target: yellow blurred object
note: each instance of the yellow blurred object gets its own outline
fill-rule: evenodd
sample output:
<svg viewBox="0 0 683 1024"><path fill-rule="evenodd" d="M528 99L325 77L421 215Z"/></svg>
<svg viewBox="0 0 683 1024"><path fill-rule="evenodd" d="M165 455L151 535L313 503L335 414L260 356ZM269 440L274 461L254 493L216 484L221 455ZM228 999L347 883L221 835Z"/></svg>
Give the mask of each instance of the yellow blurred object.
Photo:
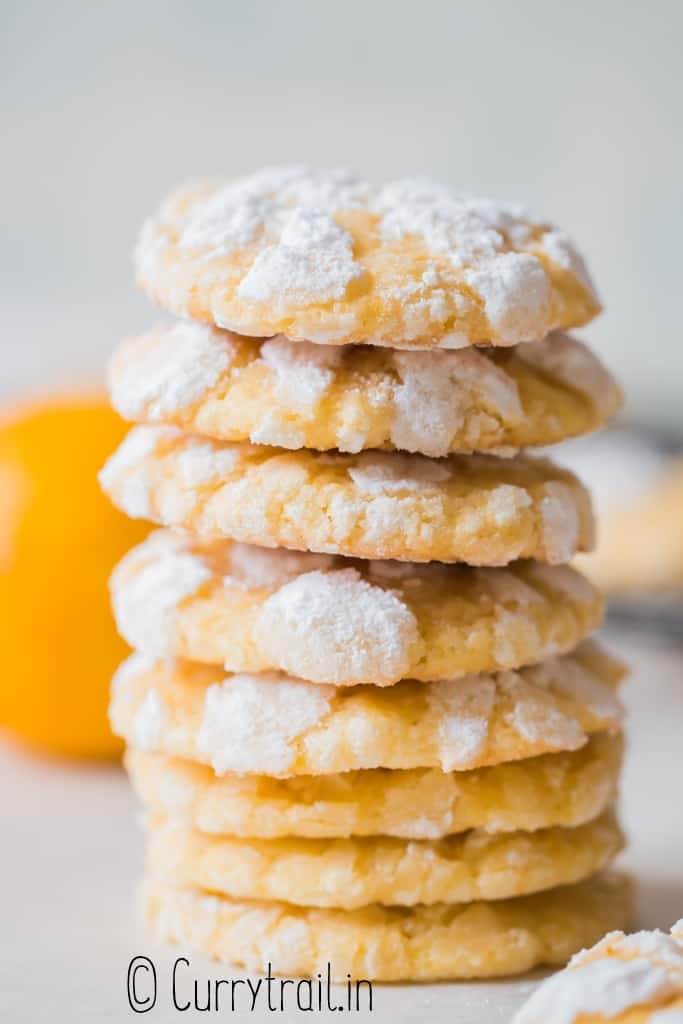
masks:
<svg viewBox="0 0 683 1024"><path fill-rule="evenodd" d="M112 672L127 650L116 633L109 607L107 579L117 559L147 533L147 527L128 520L111 506L99 489L96 474L127 429L100 395L60 396L9 410L0 419L0 726L49 751L78 757L109 758L120 754L121 744L110 733L107 717L108 688Z"/></svg>

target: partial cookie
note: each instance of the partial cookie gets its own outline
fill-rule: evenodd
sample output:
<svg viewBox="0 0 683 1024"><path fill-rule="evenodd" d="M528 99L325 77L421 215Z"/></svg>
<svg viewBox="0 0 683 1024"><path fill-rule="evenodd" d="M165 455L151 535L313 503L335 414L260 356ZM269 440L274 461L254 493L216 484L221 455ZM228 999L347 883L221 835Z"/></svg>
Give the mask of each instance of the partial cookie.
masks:
<svg viewBox="0 0 683 1024"><path fill-rule="evenodd" d="M303 906L354 909L375 903L412 906L417 904L458 903L511 898L581 881L605 867L623 847L623 836L613 814L609 811L596 820L574 829L553 828L532 833L518 832L494 835L474 830L444 839L419 841L380 837L324 840L293 838L267 840L215 837L166 821L150 823L146 861L151 873L163 875L178 885L209 890L233 899L284 901Z"/></svg>
<svg viewBox="0 0 683 1024"><path fill-rule="evenodd" d="M538 894L502 901L409 908L373 906L353 911L295 907L287 903L238 902L191 889L177 888L162 880L148 877L140 893L144 915L160 940L179 943L221 961L265 973L270 964L273 973L292 977L325 975L329 963L333 980L346 981L346 976L382 981L482 978L521 973L541 964L562 964L576 951L598 939L609 929L623 927L631 914L631 887L627 879L609 873L584 882Z"/></svg>
<svg viewBox="0 0 683 1024"><path fill-rule="evenodd" d="M608 1020L611 1024L680 1024L683 1019L683 936L680 932L682 921L672 928L671 936L658 931L625 935L621 932L611 932L591 949L586 949L574 956L565 970L542 983L514 1018L513 1024L602 1024Z"/></svg>
<svg viewBox="0 0 683 1024"><path fill-rule="evenodd" d="M158 327L124 343L110 360L108 374L112 403L123 417L134 421L171 424L224 441L247 441L291 449L308 448L356 453L363 449L394 449L438 457L454 452L489 451L552 444L598 429L616 412L622 400L618 385L593 353L578 341L562 333L515 349L473 348L458 351L404 352L373 347L333 347L290 341L280 336L260 342L189 321Z"/></svg>
<svg viewBox="0 0 683 1024"><path fill-rule="evenodd" d="M136 253L137 282L150 297L176 314L205 321L250 336L280 335L329 344L367 343L396 348L455 348L484 343L506 346L542 338L553 329L585 324L601 309L583 262L566 234L511 203L455 197L444 187L424 180L403 180L376 188L344 171L320 172L294 167L269 168L222 186L211 183L187 186L167 198L156 218L145 224Z"/></svg>
<svg viewBox="0 0 683 1024"><path fill-rule="evenodd" d="M138 426L132 430L100 474L101 483L114 504L133 518L147 518L164 525L183 527L205 537L222 537L265 546L334 553L379 559L460 561L476 565L503 565L526 556L551 564L566 562L578 551L591 549L593 542L593 521L588 494L573 475L544 460L524 456L508 459L482 455L453 456L437 461L417 455L369 452L352 455L315 453L304 449L294 452L245 444L228 444L191 436L172 426Z"/></svg>
<svg viewBox="0 0 683 1024"><path fill-rule="evenodd" d="M131 646L150 655L224 665L229 671L281 671L310 681L343 685L366 683L384 686L406 677L429 680L531 664L572 649L599 625L603 602L597 591L572 569L563 566L547 567L535 562L518 562L506 568L478 569L459 565L369 562L336 556L262 548L224 541L205 541L188 535L159 530L125 556L111 578L112 603L119 631Z"/></svg>
<svg viewBox="0 0 683 1024"><path fill-rule="evenodd" d="M404 680L387 689L370 686L343 688L311 683L276 674L226 676L219 669L186 662L154 661L136 653L123 663L113 681L110 715L114 731L135 748L185 758L212 766L218 776L228 772L249 772L279 777L343 772L357 769L437 767L446 772L476 768L550 752L579 749L593 732L618 731L623 712L615 690L623 674L622 666L588 641L573 654L519 670L429 683Z"/></svg>
<svg viewBox="0 0 683 1024"><path fill-rule="evenodd" d="M623 746L621 735L596 734L578 751L550 754L473 771L445 773L438 769L389 770L378 769L320 776L297 776L285 779L229 773L218 779L210 767L129 748L125 756L126 767L137 795L151 813L174 818L206 833L270 839L291 836L318 838L381 835L410 839L438 838L470 829L481 829L490 833L537 830L554 826L577 827L601 814L616 798Z"/></svg>

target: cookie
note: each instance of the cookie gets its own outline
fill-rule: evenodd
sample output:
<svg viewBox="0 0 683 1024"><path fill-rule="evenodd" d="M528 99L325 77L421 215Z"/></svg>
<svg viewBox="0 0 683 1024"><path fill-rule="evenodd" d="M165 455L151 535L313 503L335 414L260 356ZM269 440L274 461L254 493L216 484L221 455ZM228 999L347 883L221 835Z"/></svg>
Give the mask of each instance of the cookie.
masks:
<svg viewBox="0 0 683 1024"><path fill-rule="evenodd" d="M185 528L205 537L222 537L265 546L343 554L372 559L460 561L475 565L504 565L516 559L530 557L551 564L566 562L578 551L592 548L593 523L588 494L571 473L557 468L550 461L523 456L507 459L483 455L453 456L437 461L417 455L371 452L350 455L317 453L303 449L292 453L263 446L223 443L188 435L173 426L138 426L132 430L100 474L100 482L115 505L134 518L147 518L161 524Z"/></svg>
<svg viewBox="0 0 683 1024"><path fill-rule="evenodd" d="M170 424L219 440L356 453L364 449L393 449L440 457L452 452L496 451L552 444L587 433L605 424L621 405L621 394L613 378L590 351L577 340L558 332L544 341L509 349L477 348L455 351L409 352L371 347L334 347L290 341L281 335L261 342L189 321L158 327L124 343L109 361L108 376L112 404L126 420Z"/></svg>
<svg viewBox="0 0 683 1024"><path fill-rule="evenodd" d="M293 977L325 975L329 963L332 979L345 982L347 976L378 981L420 981L493 977L521 973L541 964L562 964L576 951L600 938L608 929L624 927L631 913L631 885L623 876L605 874L577 884L510 900L409 908L374 906L350 911L299 907L284 903L240 902L171 884L154 876L148 878L140 891L143 914L159 940L182 944L185 950L194 949L224 963L234 964L254 972L265 973L270 965L272 973Z"/></svg>
<svg viewBox="0 0 683 1024"><path fill-rule="evenodd" d="M113 681L110 714L113 730L134 747L209 764L219 776L230 771L271 775L275 777L335 773L359 769L439 767L442 771L462 771L550 752L579 749L593 732L617 731L623 711L614 691L623 674L622 666L589 641L573 654L519 670L430 683L404 680L387 689L370 686L340 688L297 680L281 674L225 675L220 669L188 662L154 661L137 653L122 664Z"/></svg>
<svg viewBox="0 0 683 1024"><path fill-rule="evenodd" d="M345 172L290 168L269 168L223 185L202 182L179 189L164 202L157 216L145 224L136 252L136 275L139 286L160 305L181 316L202 320L250 336L280 335L327 344L367 343L395 348L457 348L482 343L505 346L543 338L550 330L584 324L599 312L600 305L582 260L566 234L512 203L455 197L445 187L423 180L402 180L377 188Z"/></svg>
<svg viewBox="0 0 683 1024"><path fill-rule="evenodd" d="M608 812L599 818L575 829L553 828L530 833L520 832L492 834L475 830L437 840L419 841L380 837L323 840L298 838L265 840L210 836L169 821L150 822L147 855L148 869L182 886L213 891L233 899L283 901L299 905L353 909L375 903L411 906L418 904L455 903L505 899L577 882L596 873L615 857L623 845L623 837L613 813Z"/></svg>
<svg viewBox="0 0 683 1024"><path fill-rule="evenodd" d="M387 686L404 677L432 680L529 664L569 650L599 625L603 602L597 591L571 568L518 561L507 568L479 569L459 565L369 562L336 556L255 547L227 541L204 541L186 534L158 531L124 557L111 579L112 602L119 631L132 647L158 657L177 657L225 666L229 671L280 671L315 682L348 685L362 683Z"/></svg>
<svg viewBox="0 0 683 1024"><path fill-rule="evenodd" d="M297 776L285 779L229 773L219 778L204 765L130 749L125 753L126 768L140 800L154 815L171 817L205 833L269 839L291 836L330 838L383 834L408 839L437 838L475 828L491 833L537 830L554 826L577 827L597 817L615 800L623 747L621 736L603 733L592 735L584 747L576 751L550 754L473 771L445 773L438 769L389 770L378 769L320 776Z"/></svg>
<svg viewBox="0 0 683 1024"><path fill-rule="evenodd" d="M683 1019L683 936L678 922L670 936L658 931L625 935L621 932L610 932L591 949L585 949L574 956L565 970L542 983L514 1018L512 1024L600 1024L609 1020L610 1024L680 1024Z"/></svg>

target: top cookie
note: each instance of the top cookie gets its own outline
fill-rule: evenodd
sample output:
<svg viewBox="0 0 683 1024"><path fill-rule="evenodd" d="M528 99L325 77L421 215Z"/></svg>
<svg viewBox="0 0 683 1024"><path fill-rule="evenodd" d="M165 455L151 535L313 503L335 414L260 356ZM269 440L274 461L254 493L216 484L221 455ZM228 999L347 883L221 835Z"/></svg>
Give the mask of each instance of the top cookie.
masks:
<svg viewBox="0 0 683 1024"><path fill-rule="evenodd" d="M599 1024L608 1020L614 1024L677 1024L683 1021L683 920L672 927L671 937L657 930L626 935L621 932L611 932L592 948L576 954L566 970L546 980L535 992L514 1018L513 1024Z"/></svg>
<svg viewBox="0 0 683 1024"><path fill-rule="evenodd" d="M185 187L167 198L156 218L146 223L136 253L136 279L145 292L170 311L252 336L284 336L332 345L361 343L400 348L458 348L473 344L510 345L543 338L550 330L585 324L601 310L583 262L566 234L515 204L454 196L445 187L421 180L402 180L378 189L344 171L319 172L293 167L268 169L221 186L207 183Z"/></svg>

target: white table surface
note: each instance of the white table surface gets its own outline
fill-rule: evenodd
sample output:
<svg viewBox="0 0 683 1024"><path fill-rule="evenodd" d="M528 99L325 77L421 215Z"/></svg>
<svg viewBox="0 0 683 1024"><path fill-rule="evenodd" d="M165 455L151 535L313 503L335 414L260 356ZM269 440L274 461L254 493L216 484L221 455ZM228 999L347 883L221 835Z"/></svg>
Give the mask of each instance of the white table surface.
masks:
<svg viewBox="0 0 683 1024"><path fill-rule="evenodd" d="M150 1021L163 1022L233 1018L252 1021L339 1020L338 1014L257 1011L208 1013L175 1012L170 1001L170 968L176 956L185 951L197 979L230 977L229 971L187 951L159 949L135 921L133 894L142 858L141 835L136 823L137 809L121 770L76 766L31 756L0 740L0 1020L20 1024ZM623 815L631 845L622 860L639 881L639 926L666 928L683 913L683 648L673 650L662 640L641 640L632 633L609 636L612 647L629 658L635 670L625 692L630 711L630 748L623 788ZM528 977L522 980L424 986L374 986L374 1013L353 1013L352 1018L397 1024L419 1021L455 1024L496 1024L507 1021L535 983ZM144 1015L133 1014L126 1000L126 974L129 960L140 953L152 958L158 971L159 993L156 1008Z"/></svg>

